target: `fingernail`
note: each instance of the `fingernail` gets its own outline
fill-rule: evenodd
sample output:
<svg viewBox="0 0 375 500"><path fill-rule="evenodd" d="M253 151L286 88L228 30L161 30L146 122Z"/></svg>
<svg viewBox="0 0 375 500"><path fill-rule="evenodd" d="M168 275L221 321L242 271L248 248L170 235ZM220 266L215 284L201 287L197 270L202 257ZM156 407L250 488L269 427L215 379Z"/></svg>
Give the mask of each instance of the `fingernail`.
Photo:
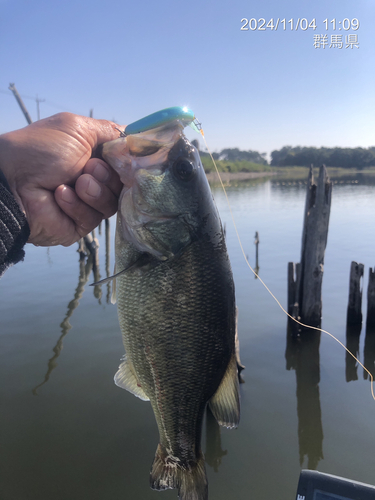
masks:
<svg viewBox="0 0 375 500"><path fill-rule="evenodd" d="M74 192L68 187L64 187L62 190L61 195L62 200L67 203L72 204L73 204L76 199L75 196Z"/></svg>
<svg viewBox="0 0 375 500"><path fill-rule="evenodd" d="M98 163L95 167L92 175L100 182L104 182L108 180L109 178L109 173L107 168L100 163Z"/></svg>
<svg viewBox="0 0 375 500"><path fill-rule="evenodd" d="M86 192L88 195L96 198L100 196L101 192L101 188L99 184L92 179L90 179L87 187Z"/></svg>

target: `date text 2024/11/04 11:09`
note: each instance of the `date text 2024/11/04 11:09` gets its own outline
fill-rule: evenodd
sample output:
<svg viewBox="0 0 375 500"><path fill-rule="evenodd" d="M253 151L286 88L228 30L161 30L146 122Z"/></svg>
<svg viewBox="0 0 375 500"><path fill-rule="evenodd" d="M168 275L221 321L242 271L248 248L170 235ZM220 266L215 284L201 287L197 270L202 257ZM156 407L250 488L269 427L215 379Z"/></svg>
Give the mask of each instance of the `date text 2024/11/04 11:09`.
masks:
<svg viewBox="0 0 375 500"><path fill-rule="evenodd" d="M288 29L297 31L299 28L303 31L310 29L315 30L318 28L315 17L310 22L307 18L290 19L287 21L285 17L284 19L277 18L275 21L272 17L268 22L263 18L255 19L241 18L241 31L265 31L268 29L274 31L278 30L279 26L285 31ZM327 18L322 21L326 31L331 27L334 31L343 29L345 31L349 31L351 28L354 32L359 29L360 24L357 18L350 19L346 18L339 20L334 19L330 20Z"/></svg>

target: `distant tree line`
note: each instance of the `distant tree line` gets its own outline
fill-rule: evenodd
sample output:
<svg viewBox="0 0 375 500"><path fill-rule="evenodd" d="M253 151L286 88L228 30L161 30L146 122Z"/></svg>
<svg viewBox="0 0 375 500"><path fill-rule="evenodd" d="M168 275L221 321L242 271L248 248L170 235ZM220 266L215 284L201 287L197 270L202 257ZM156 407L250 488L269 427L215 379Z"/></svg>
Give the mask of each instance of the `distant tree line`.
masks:
<svg viewBox="0 0 375 500"><path fill-rule="evenodd" d="M238 148L227 148L222 150L218 153L214 152L212 155L215 160L225 161L232 162L247 161L263 165L268 165L268 162L265 157L267 153L260 153L256 151L249 150L243 151ZM191 142L199 151L199 143L196 139ZM205 156L209 154L201 151L200 150L200 156Z"/></svg>
<svg viewBox="0 0 375 500"><path fill-rule="evenodd" d="M322 163L330 167L353 168L362 169L375 166L375 147L363 148L328 148L302 147L298 146L296 147L286 146L279 150L276 150L271 153L271 166L308 166L312 164L319 167Z"/></svg>
<svg viewBox="0 0 375 500"><path fill-rule="evenodd" d="M352 168L363 169L369 167L375 167L375 146L367 148L342 148L338 147L332 148L300 147L285 146L281 149L272 151L270 166L311 166L309 165L319 166L323 164L330 167ZM224 162L240 162L247 161L253 163L264 165L268 165L266 158L266 153L260 153L256 151L250 150L243 151L238 148L227 148L212 154L214 160L220 160ZM199 149L199 143L196 139L191 142ZM208 153L200 151L201 157L208 156Z"/></svg>
<svg viewBox="0 0 375 500"><path fill-rule="evenodd" d="M250 150L243 151L237 148L227 148L222 150L218 153L213 153L214 160L229 161L233 162L238 161L247 161L264 165L267 165L268 163L265 157L267 153L260 153L256 151Z"/></svg>

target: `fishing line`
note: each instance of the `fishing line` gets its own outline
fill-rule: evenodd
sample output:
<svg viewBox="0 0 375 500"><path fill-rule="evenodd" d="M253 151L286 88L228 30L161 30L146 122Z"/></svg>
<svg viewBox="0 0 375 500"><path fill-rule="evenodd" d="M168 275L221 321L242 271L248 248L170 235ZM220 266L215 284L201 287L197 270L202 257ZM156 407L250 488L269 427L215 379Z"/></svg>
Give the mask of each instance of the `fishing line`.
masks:
<svg viewBox="0 0 375 500"><path fill-rule="evenodd" d="M247 265L254 275L262 284L280 308L285 314L287 316L296 323L303 327L322 332L328 335L344 348L361 367L366 371L370 378L371 390L372 397L375 401L374 386L373 388L374 379L371 373L347 347L338 339L334 335L327 331L318 327L307 325L299 321L287 312L280 302L248 262L235 221L227 193L223 183L214 159L209 149L202 128L200 132L215 168L218 177L225 196L230 213L237 238L244 258Z"/></svg>

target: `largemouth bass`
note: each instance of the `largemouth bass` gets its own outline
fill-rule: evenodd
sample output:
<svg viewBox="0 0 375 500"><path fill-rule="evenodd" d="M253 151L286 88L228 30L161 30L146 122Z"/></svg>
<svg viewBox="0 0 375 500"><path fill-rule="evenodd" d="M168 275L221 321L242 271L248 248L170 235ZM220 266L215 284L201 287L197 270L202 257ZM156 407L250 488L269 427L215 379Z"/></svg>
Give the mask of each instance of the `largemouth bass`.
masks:
<svg viewBox="0 0 375 500"><path fill-rule="evenodd" d="M235 297L232 273L220 220L198 152L183 135L183 126L177 121L164 127L117 139L103 145L102 156L119 174L124 186L119 202L115 245L116 261L115 272L118 313L126 354L115 376L115 383L141 399L150 401L157 421L160 438L150 475L151 488L158 490L177 488L180 500L207 500L207 481L201 445L202 420L207 402L220 425L230 428L236 427L239 421L240 405L238 378L235 350Z"/></svg>

